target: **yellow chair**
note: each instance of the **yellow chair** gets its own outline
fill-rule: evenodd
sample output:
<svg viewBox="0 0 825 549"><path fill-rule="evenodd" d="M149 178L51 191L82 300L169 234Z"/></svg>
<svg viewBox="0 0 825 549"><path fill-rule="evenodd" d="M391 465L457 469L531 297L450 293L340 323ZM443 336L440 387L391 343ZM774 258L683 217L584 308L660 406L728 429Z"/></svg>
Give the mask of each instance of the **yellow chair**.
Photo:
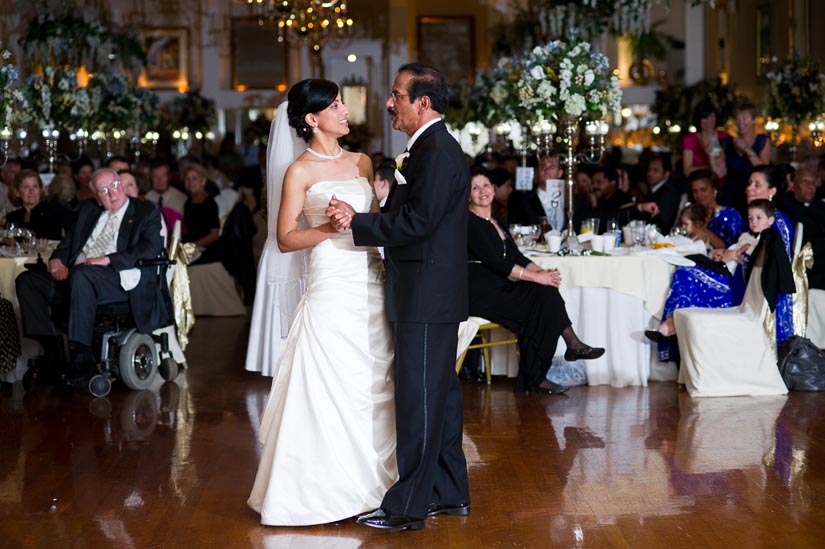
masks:
<svg viewBox="0 0 825 549"><path fill-rule="evenodd" d="M468 351L472 349L482 349L484 359L486 380L487 384L491 384L491 363L488 349L494 346L512 344L516 344L516 352L518 357L518 340L515 336L509 339L497 341L490 341L488 332L493 329L502 328L502 326L493 322L487 322L480 325L477 332L476 337L481 339L481 343L470 344L461 355L457 362L456 369L457 374L461 371L465 357Z"/></svg>

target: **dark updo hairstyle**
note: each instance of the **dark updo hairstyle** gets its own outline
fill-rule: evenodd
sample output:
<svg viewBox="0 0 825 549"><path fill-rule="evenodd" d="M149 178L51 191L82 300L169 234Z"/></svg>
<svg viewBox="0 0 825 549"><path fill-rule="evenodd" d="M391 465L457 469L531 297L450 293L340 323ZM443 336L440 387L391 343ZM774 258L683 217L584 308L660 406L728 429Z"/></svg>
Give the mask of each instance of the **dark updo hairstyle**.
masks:
<svg viewBox="0 0 825 549"><path fill-rule="evenodd" d="M307 114L315 114L329 107L335 100L339 92L338 85L328 80L318 79L305 79L292 86L288 93L288 117L289 125L295 129L298 136L308 143L312 140L313 131L305 119Z"/></svg>
<svg viewBox="0 0 825 549"><path fill-rule="evenodd" d="M785 187L785 178L780 167L768 164L766 165L761 165L753 168L752 173L762 173L768 184L769 188L776 188L778 193L784 191Z"/></svg>
<svg viewBox="0 0 825 549"><path fill-rule="evenodd" d="M715 191L719 189L719 184L718 179L714 173L710 170L705 168L694 170L688 177L688 188L691 188L693 182L701 180L707 181Z"/></svg>
<svg viewBox="0 0 825 549"><path fill-rule="evenodd" d="M706 118L712 114L715 114L717 118L717 123L719 123L719 114L718 110L711 100L708 99L701 101L695 106L691 122L697 129L697 131L700 131L700 124L702 119Z"/></svg>
<svg viewBox="0 0 825 549"><path fill-rule="evenodd" d="M470 168L470 173L471 179L477 176L482 176L486 178L492 183L490 175L490 171L485 168L484 166L480 165L475 165Z"/></svg>

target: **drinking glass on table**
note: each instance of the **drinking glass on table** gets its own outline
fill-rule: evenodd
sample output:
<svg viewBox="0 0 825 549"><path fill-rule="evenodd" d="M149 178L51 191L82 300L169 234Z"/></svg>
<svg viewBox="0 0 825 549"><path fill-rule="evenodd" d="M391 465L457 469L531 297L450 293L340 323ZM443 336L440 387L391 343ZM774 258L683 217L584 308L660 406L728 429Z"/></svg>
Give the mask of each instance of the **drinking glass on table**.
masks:
<svg viewBox="0 0 825 549"><path fill-rule="evenodd" d="M647 235L647 231L644 222L634 222L632 226L632 233L635 245L637 248L641 247L644 243Z"/></svg>
<svg viewBox="0 0 825 549"><path fill-rule="evenodd" d="M542 243L545 242L545 234L551 230L551 227L546 216L538 216L538 222L540 233L539 232L538 242Z"/></svg>

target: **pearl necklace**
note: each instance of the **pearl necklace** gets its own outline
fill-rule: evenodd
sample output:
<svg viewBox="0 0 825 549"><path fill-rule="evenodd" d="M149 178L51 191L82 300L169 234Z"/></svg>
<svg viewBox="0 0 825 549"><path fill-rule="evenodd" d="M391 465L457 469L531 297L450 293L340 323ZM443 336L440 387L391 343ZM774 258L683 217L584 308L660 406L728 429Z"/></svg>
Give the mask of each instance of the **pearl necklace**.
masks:
<svg viewBox="0 0 825 549"><path fill-rule="evenodd" d="M326 155L318 152L307 146L306 151L315 156L322 159L327 160L335 160L339 158L343 155L344 150L339 145L339 150L336 154L332 155Z"/></svg>

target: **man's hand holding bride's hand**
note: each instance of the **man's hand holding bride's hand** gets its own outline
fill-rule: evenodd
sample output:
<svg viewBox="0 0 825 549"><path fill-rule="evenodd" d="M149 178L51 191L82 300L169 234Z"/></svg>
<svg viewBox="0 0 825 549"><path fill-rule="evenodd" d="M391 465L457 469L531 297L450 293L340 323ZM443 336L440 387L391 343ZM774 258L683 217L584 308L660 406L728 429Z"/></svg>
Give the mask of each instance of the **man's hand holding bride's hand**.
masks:
<svg viewBox="0 0 825 549"><path fill-rule="evenodd" d="M352 219L356 212L348 203L338 200L334 194L325 213L328 216L333 227L336 231L341 232L350 228Z"/></svg>

